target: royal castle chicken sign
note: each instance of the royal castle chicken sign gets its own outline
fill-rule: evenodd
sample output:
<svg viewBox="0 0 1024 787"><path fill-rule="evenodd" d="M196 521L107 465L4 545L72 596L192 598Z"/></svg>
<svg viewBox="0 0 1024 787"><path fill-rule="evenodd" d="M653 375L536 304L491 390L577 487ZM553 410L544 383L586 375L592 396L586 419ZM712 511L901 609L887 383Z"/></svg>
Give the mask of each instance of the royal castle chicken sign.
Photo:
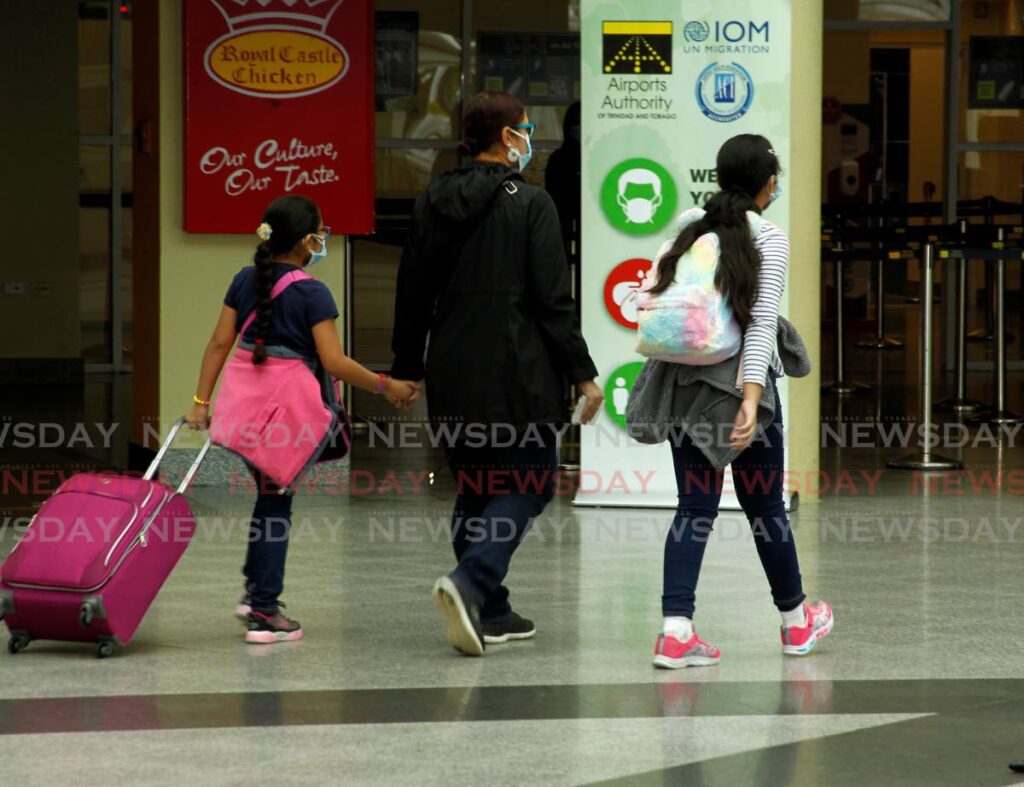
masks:
<svg viewBox="0 0 1024 787"><path fill-rule="evenodd" d="M326 224L345 234L372 233L374 221L374 109L372 0L185 0L186 123L185 230L198 233L252 233L269 201L284 194L304 194L319 203Z"/></svg>

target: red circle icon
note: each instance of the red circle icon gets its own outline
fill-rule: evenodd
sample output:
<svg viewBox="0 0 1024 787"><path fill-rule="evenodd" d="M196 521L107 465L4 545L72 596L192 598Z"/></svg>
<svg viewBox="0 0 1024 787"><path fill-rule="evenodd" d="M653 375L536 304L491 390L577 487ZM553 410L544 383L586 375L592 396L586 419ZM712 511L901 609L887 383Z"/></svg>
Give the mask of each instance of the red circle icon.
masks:
<svg viewBox="0 0 1024 787"><path fill-rule="evenodd" d="M633 258L620 263L610 272L606 280L604 290L604 302L609 314L617 323L631 330L637 330L636 293L653 264L651 260L643 258Z"/></svg>

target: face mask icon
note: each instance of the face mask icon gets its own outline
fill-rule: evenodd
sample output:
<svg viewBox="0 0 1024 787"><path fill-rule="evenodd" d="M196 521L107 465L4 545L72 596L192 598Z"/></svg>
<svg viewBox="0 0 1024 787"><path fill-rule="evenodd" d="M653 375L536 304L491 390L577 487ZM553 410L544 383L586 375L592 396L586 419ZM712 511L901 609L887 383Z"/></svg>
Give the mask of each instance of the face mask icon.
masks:
<svg viewBox="0 0 1024 787"><path fill-rule="evenodd" d="M629 223L638 224L652 223L658 209L662 203L662 182L660 177L652 171L641 168L626 170L619 178L617 200Z"/></svg>

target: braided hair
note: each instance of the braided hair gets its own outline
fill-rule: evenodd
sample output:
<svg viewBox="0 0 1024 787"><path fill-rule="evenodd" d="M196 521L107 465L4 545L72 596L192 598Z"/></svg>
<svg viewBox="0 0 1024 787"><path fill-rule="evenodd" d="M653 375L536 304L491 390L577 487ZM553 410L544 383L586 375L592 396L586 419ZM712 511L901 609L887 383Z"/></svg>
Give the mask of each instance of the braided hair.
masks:
<svg viewBox="0 0 1024 787"><path fill-rule="evenodd" d="M750 211L761 213L754 198L761 192L771 177L780 175L781 167L769 141L761 135L743 134L727 140L719 151L717 158L717 176L720 189L704 204L705 216L682 230L670 249L659 262L658 280L650 292L656 294L664 291L674 282L678 261L702 235L713 232L718 235L720 251L714 286L728 301L741 327L747 327L756 297L761 260L752 238L746 213Z"/></svg>
<svg viewBox="0 0 1024 787"><path fill-rule="evenodd" d="M273 302L271 295L274 282L273 271L274 258L292 251L299 242L308 235L317 233L321 219L320 211L312 200L298 195L280 197L270 204L263 215L262 222L270 227L270 237L261 241L257 247L254 257L256 272L254 279L256 306L256 317L253 325L255 346L252 359L253 364L262 364L266 359L267 353L264 341L271 325Z"/></svg>

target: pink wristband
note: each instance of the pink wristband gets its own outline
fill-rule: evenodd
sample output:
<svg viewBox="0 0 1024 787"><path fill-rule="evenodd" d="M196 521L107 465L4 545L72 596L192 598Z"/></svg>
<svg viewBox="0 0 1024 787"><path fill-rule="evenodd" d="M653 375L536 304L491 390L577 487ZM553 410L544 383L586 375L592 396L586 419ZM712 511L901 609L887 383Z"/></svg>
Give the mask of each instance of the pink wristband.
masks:
<svg viewBox="0 0 1024 787"><path fill-rule="evenodd" d="M379 378L378 383L374 392L379 395L383 394L386 388L388 380L390 379L388 375L384 373L379 373Z"/></svg>

